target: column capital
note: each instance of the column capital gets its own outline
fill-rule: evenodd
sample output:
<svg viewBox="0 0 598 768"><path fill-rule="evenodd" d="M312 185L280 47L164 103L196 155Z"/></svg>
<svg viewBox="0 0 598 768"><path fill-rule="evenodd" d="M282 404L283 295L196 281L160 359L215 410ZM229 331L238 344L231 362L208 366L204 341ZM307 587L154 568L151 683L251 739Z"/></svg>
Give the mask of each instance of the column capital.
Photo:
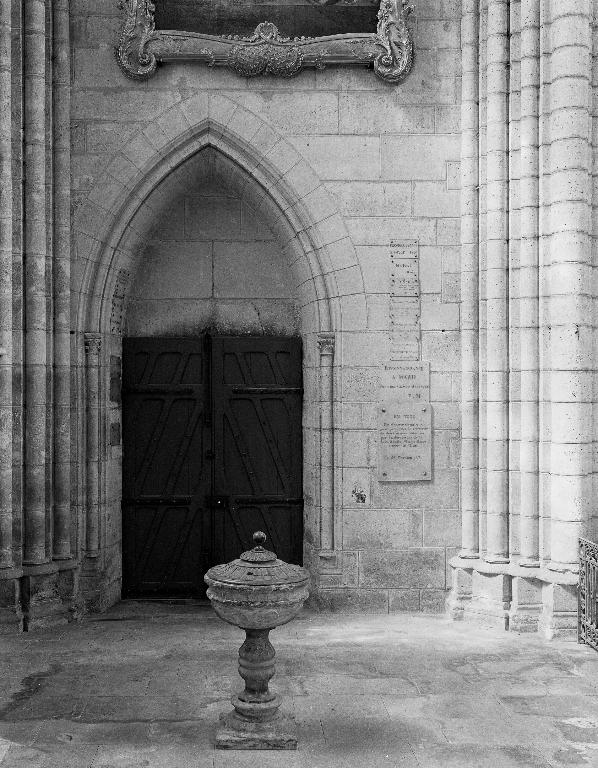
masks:
<svg viewBox="0 0 598 768"><path fill-rule="evenodd" d="M102 337L100 333L94 333L90 332L84 334L84 340L86 355L89 357L96 357L100 355L101 347Z"/></svg>
<svg viewBox="0 0 598 768"><path fill-rule="evenodd" d="M319 349L321 355L333 355L335 347L335 334L332 332L322 332L317 334L318 338L317 341Z"/></svg>

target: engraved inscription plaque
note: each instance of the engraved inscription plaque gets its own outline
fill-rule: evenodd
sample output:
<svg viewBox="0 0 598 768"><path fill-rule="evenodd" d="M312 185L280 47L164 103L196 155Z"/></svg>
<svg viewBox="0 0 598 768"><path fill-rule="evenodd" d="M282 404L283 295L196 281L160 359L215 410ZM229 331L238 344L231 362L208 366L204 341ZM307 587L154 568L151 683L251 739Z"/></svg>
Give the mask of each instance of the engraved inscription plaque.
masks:
<svg viewBox="0 0 598 768"><path fill-rule="evenodd" d="M415 326L419 324L421 312L419 297L400 297L391 295L390 300L390 320L393 326Z"/></svg>
<svg viewBox="0 0 598 768"><path fill-rule="evenodd" d="M431 479L431 408L429 404L420 404L409 402L388 401L380 405L378 411L378 481L418 481Z"/></svg>
<svg viewBox="0 0 598 768"><path fill-rule="evenodd" d="M419 284L418 263L417 259L403 258L393 258L391 266L391 292L394 297L419 297Z"/></svg>
<svg viewBox="0 0 598 768"><path fill-rule="evenodd" d="M415 327L398 327L394 329L390 339L390 361L414 360L418 360L420 355L420 341L419 326Z"/></svg>
<svg viewBox="0 0 598 768"><path fill-rule="evenodd" d="M418 240L406 240L390 239L390 248L391 260L400 259L418 259Z"/></svg>
<svg viewBox="0 0 598 768"><path fill-rule="evenodd" d="M430 376L429 371L429 362L412 361L392 363L385 366L382 379L382 387L387 397L399 401L408 401L428 404L430 398L429 385Z"/></svg>

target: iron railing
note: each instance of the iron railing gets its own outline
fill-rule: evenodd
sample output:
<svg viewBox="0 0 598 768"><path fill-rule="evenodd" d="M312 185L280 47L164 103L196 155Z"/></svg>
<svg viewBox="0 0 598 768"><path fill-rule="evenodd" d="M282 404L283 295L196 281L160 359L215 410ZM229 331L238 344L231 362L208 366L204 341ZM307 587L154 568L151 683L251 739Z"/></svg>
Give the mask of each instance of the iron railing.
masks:
<svg viewBox="0 0 598 768"><path fill-rule="evenodd" d="M598 544L580 537L579 542L580 563L578 593L578 642L588 644L598 651Z"/></svg>

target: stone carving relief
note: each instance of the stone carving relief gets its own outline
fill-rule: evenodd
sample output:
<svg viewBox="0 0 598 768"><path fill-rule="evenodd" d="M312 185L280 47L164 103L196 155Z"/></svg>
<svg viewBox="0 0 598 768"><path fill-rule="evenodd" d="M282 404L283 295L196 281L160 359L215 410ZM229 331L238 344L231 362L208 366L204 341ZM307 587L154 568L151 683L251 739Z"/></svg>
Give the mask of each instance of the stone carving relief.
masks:
<svg viewBox="0 0 598 768"><path fill-rule="evenodd" d="M355 33L317 37L282 37L276 25L267 21L260 23L250 37L236 35L222 36L192 32L155 30L155 4L150 0L122 0L126 14L119 45L116 51L117 60L126 75L134 79L146 79L155 72L158 62L191 60L203 62L210 66L226 66L242 76L251 77L266 74L282 77L291 77L307 67L321 69L330 64L348 66L373 66L375 74L384 81L393 84L400 82L410 71L413 63L413 40L406 21L413 8L411 0L381 0L376 33Z"/></svg>

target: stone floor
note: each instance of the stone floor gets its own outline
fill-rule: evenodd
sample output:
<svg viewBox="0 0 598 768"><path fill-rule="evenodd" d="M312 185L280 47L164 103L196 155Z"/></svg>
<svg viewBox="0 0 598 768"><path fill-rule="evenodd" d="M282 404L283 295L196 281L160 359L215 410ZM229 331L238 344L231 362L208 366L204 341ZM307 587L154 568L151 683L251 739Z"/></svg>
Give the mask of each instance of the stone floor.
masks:
<svg viewBox="0 0 598 768"><path fill-rule="evenodd" d="M374 616L304 615L272 634L279 658L275 687L286 696L284 707L293 712L299 725L300 744L297 752L214 751L211 740L219 712L229 709L229 692L238 686L236 655L243 633L217 619L207 607L124 602L105 615L50 631L0 638L0 768L242 768L246 766L286 768L362 768L547 768L561 766L598 766L598 654L584 646L473 628L435 616L413 615Z"/></svg>

